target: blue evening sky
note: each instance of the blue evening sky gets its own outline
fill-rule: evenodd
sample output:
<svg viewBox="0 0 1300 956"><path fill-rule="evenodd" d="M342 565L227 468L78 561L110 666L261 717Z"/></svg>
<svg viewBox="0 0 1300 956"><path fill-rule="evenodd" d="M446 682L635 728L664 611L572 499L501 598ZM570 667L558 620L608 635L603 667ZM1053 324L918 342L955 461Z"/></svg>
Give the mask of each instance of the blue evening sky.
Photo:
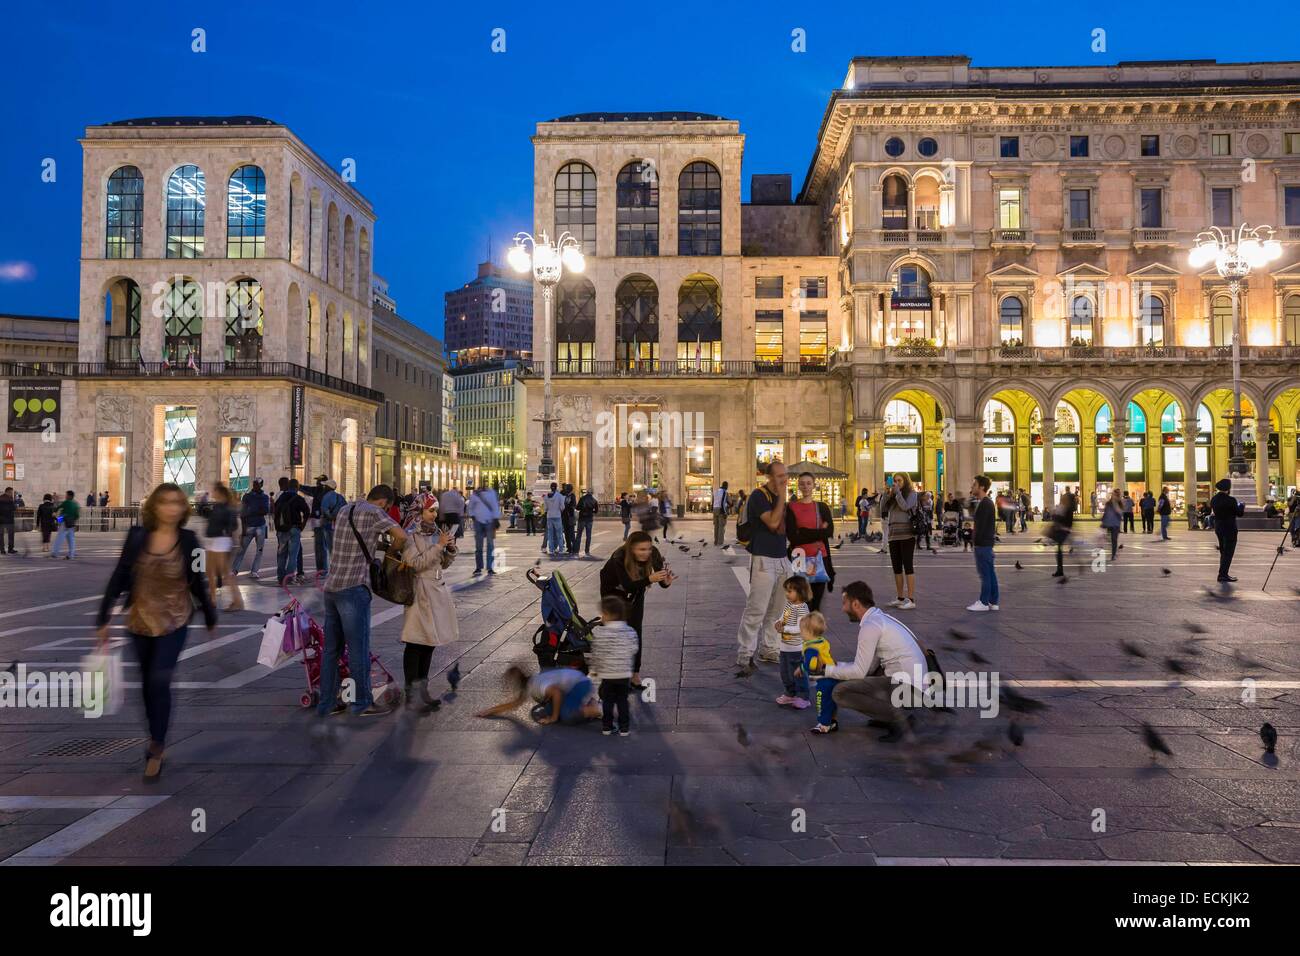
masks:
<svg viewBox="0 0 1300 956"><path fill-rule="evenodd" d="M744 188L753 172L791 172L798 191L831 90L841 82L853 55L966 54L978 65L1100 64L1135 59L1206 58L1233 60L1300 59L1295 2L1267 0L1235 7L1195 0L1179 3L773 3L769 2L543 3L342 2L325 0L218 3L136 0L123 4L18 1L6 4L1 40L0 180L9 184L0 233L0 312L73 316L77 307L81 163L78 139L87 125L131 117L185 114L256 114L284 123L336 169L346 156L356 160L359 187L377 211L374 271L386 277L405 317L441 336L443 292L470 279L490 237L498 260L515 230L531 227L532 135L536 122L567 113L602 110L697 110L738 119L746 136ZM206 29L207 53L191 53L191 29ZM807 53L791 52L791 30L806 30ZM1092 30L1106 29L1107 53L1092 53ZM42 183L42 161L57 160L57 182ZM506 53L491 52L493 29L506 30Z"/></svg>

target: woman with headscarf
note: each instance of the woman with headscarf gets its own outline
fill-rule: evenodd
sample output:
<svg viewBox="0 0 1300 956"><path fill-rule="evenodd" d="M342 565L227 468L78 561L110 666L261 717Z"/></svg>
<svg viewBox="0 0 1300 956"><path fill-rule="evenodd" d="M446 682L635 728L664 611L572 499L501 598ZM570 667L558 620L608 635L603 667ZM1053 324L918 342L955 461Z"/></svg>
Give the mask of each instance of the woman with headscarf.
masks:
<svg viewBox="0 0 1300 956"><path fill-rule="evenodd" d="M441 702L430 697L427 686L428 675L435 647L458 640L458 623L454 602L441 572L450 564L456 553L452 529L438 525L438 499L430 494L415 495L413 504L419 511L408 510L408 519L404 527L407 537L400 558L415 574L415 601L405 609L400 640L404 644L403 665L406 707L414 713L427 714L437 709Z"/></svg>

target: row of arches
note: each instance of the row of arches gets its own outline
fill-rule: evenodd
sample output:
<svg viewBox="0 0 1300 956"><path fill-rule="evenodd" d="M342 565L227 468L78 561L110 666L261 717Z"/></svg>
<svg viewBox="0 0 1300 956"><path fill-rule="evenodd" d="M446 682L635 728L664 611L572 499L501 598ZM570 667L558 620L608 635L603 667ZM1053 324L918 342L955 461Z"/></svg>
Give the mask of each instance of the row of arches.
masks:
<svg viewBox="0 0 1300 956"><path fill-rule="evenodd" d="M678 176L677 201L677 255L720 255L722 242L722 190L721 177L716 167L708 161L696 160L684 165ZM619 256L659 256L659 174L653 160L635 160L623 166L617 175L615 184L616 228L615 254ZM557 236L566 231L577 237L587 255L597 255L597 176L591 166L582 161L570 161L559 167L554 180L554 228Z"/></svg>

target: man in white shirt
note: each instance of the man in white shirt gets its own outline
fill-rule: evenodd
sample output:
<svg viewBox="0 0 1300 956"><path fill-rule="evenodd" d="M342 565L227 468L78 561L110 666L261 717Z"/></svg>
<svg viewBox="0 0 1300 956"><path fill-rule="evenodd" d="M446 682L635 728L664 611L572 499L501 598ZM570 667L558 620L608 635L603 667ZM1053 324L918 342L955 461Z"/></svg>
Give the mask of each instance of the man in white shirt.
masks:
<svg viewBox="0 0 1300 956"><path fill-rule="evenodd" d="M562 514L565 506L565 496L559 492L557 483L551 482L550 491L545 497L543 503L545 515L545 546L550 557L555 558L561 553L567 554L564 538Z"/></svg>
<svg viewBox="0 0 1300 956"><path fill-rule="evenodd" d="M828 665L818 687L823 691L824 713L819 713L818 733L829 733L839 728L834 716L836 704L861 712L873 720L889 725L890 731L880 740L890 742L903 738L907 732L907 724L892 702L892 691L897 681L915 686L914 675L927 673L928 668L924 653L912 632L903 624L876 607L870 587L864 581L853 581L842 589L842 608L851 621L859 624L856 653L853 662Z"/></svg>
<svg viewBox="0 0 1300 956"><path fill-rule="evenodd" d="M715 545L720 547L724 545L726 528L729 496L728 491L728 482L723 481L721 485L714 493L712 505L714 527Z"/></svg>
<svg viewBox="0 0 1300 956"><path fill-rule="evenodd" d="M467 503L467 512L474 525L475 549L475 565L474 576L481 574L485 568L484 555L484 545L486 542L486 570L489 575L495 575L494 560L494 539L501 515L499 501L496 491L485 485L475 490Z"/></svg>

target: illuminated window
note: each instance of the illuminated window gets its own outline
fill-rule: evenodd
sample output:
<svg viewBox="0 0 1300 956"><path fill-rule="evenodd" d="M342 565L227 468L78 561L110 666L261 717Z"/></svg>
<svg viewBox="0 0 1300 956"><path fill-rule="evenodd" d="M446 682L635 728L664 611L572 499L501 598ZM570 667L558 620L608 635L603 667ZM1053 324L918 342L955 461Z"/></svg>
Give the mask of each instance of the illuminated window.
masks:
<svg viewBox="0 0 1300 956"><path fill-rule="evenodd" d="M596 176L591 167L581 162L572 162L561 167L555 178L555 231L556 239L567 230L579 241L585 254L593 256L596 252Z"/></svg>
<svg viewBox="0 0 1300 956"><path fill-rule="evenodd" d="M1093 342L1093 322L1094 308L1091 299L1086 296L1078 295L1071 300L1069 337L1071 345L1080 346L1090 346Z"/></svg>
<svg viewBox="0 0 1300 956"><path fill-rule="evenodd" d="M243 278L228 286L225 338L225 361L230 362L256 362L261 360L264 329L264 304L262 287L255 279Z"/></svg>
<svg viewBox="0 0 1300 956"><path fill-rule="evenodd" d="M196 165L182 165L174 171L168 181L166 203L166 258L197 258L203 255L204 247L205 205L205 181L203 172Z"/></svg>
<svg viewBox="0 0 1300 956"><path fill-rule="evenodd" d="M624 279L618 287L615 297L615 345L617 361L626 365L641 361L650 361L659 358L658 344L659 334L657 309L658 303L657 285L646 276L636 275Z"/></svg>
<svg viewBox="0 0 1300 956"><path fill-rule="evenodd" d="M264 172L256 165L245 165L236 170L229 179L227 194L227 258L265 258L266 201L266 184Z"/></svg>
<svg viewBox="0 0 1300 956"><path fill-rule="evenodd" d="M710 277L698 274L687 278L679 289L678 312L678 342L677 357L679 361L693 361L697 363L716 363L721 361L722 324L720 290L717 283Z"/></svg>
<svg viewBox="0 0 1300 956"><path fill-rule="evenodd" d="M921 434L923 430L922 418L918 409L911 403L900 399L896 399L887 403L883 421L883 429L886 434Z"/></svg>
<svg viewBox="0 0 1300 956"><path fill-rule="evenodd" d="M983 427L986 434L1001 434L1014 433L1016 426L1015 417L1010 408L1002 401L994 399L988 401L985 406L983 416Z"/></svg>
<svg viewBox="0 0 1300 956"><path fill-rule="evenodd" d="M108 181L107 190L105 257L109 259L138 259L142 253L143 204L143 177L136 166L123 166L113 172Z"/></svg>
<svg viewBox="0 0 1300 956"><path fill-rule="evenodd" d="M783 361L783 311L756 311L755 320L755 362L779 368Z"/></svg>
<svg viewBox="0 0 1300 956"><path fill-rule="evenodd" d="M1283 332L1285 345L1300 345L1300 295L1293 294L1286 296L1283 316L1284 322Z"/></svg>
<svg viewBox="0 0 1300 956"><path fill-rule="evenodd" d="M1232 344L1233 323L1232 314L1232 302L1229 294L1221 294L1214 297L1212 301L1211 322L1211 345L1218 347L1226 347Z"/></svg>
<svg viewBox="0 0 1300 956"><path fill-rule="evenodd" d="M1164 342L1165 316L1165 304L1159 296L1145 293L1141 298L1136 331L1138 345L1163 346Z"/></svg>
<svg viewBox="0 0 1300 956"><path fill-rule="evenodd" d="M203 315L203 303L201 287L191 278L176 279L166 290L162 303L162 316L165 334L164 345L164 359L173 365L186 364L192 357L195 362L199 361Z"/></svg>
<svg viewBox="0 0 1300 956"><path fill-rule="evenodd" d="M809 311L800 313L800 368L810 369L827 366L828 356L827 311Z"/></svg>
<svg viewBox="0 0 1300 956"><path fill-rule="evenodd" d="M1021 191L1015 188L1001 188L999 192L999 228L1006 230L1017 230L1022 228Z"/></svg>
<svg viewBox="0 0 1300 956"><path fill-rule="evenodd" d="M197 406L165 406L163 410L162 425L163 468L162 477L163 483L176 483L189 498L195 495L197 435Z"/></svg>
<svg viewBox="0 0 1300 956"><path fill-rule="evenodd" d="M591 371L594 358L596 303L595 286L585 278L567 280L560 285L556 299L556 360L561 371Z"/></svg>
<svg viewBox="0 0 1300 956"><path fill-rule="evenodd" d="M1001 301L999 312L999 333L1000 341L1003 345L1016 346L1024 344L1024 306L1022 300L1016 296L1008 296Z"/></svg>

